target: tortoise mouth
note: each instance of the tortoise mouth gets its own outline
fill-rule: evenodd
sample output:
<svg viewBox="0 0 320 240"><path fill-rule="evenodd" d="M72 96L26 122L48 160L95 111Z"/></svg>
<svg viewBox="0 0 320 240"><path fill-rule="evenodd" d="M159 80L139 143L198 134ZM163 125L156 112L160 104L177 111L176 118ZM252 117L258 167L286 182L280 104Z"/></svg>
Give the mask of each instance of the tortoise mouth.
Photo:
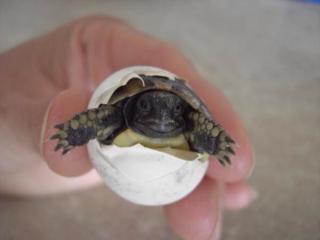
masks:
<svg viewBox="0 0 320 240"><path fill-rule="evenodd" d="M159 137L157 138L166 137L173 137L178 135L182 133L184 129L184 126L176 126L177 123L173 120L164 121L154 120L145 120L144 122L136 121L133 122L132 125L133 130L138 132L146 136L151 137Z"/></svg>

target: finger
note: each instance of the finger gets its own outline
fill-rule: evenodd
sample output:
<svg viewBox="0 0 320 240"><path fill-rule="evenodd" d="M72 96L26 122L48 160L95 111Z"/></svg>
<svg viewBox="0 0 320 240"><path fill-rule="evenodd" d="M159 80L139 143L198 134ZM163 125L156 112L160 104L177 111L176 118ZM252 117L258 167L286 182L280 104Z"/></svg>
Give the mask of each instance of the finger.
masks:
<svg viewBox="0 0 320 240"><path fill-rule="evenodd" d="M50 138L57 130L53 127L58 123L62 123L73 117L74 113L80 112L86 109L89 100L90 94L86 89L69 89L62 92L53 99L49 105L45 124L44 128L42 152L46 159L48 166L57 173L66 176L76 176L84 174L92 168L92 166L89 160L87 151L85 146L75 148L71 151L64 155L62 155L60 151L53 151L57 143L58 142L50 140Z"/></svg>
<svg viewBox="0 0 320 240"><path fill-rule="evenodd" d="M174 230L182 239L191 240L207 240L210 236L214 235L215 227L220 215L220 197L219 188L217 184L215 184L213 180L206 178L199 186L198 188L189 195L183 199L173 204L169 205L165 207L165 212L169 222Z"/></svg>
<svg viewBox="0 0 320 240"><path fill-rule="evenodd" d="M257 192L245 182L236 182L238 183L227 184L226 187L224 194L224 205L227 209L231 210L235 210L247 207L248 205L254 201L257 197Z"/></svg>

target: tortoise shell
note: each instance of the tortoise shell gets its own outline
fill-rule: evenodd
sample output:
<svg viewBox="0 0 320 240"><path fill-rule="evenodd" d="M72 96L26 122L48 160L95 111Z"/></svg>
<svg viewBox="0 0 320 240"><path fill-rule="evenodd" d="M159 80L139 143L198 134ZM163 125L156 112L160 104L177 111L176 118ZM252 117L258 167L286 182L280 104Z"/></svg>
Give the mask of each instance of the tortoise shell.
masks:
<svg viewBox="0 0 320 240"><path fill-rule="evenodd" d="M145 91L156 90L161 90L170 92L175 94L180 97L190 105L194 110L198 111L202 114L207 118L213 120L212 116L208 109L201 99L196 95L186 81L182 79L176 78L173 79L168 77L163 76L147 75L143 75L141 74L129 80L127 84L117 89L110 98L109 103L113 104L124 99L125 98L134 96Z"/></svg>

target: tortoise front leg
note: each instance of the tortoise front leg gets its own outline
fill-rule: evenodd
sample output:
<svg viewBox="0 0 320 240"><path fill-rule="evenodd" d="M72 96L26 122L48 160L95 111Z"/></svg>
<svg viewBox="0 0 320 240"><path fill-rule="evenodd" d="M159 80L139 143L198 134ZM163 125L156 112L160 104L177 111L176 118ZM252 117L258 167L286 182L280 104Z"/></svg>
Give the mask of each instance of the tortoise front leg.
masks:
<svg viewBox="0 0 320 240"><path fill-rule="evenodd" d="M58 124L54 127L59 130L49 139L55 140L57 138L58 142L55 148L55 152L62 148L62 154L65 154L74 148L74 147L83 145L89 142L89 140L97 138L98 141L101 142L105 141L112 133L119 129L123 126L122 113L120 108L110 105L101 105L97 108L88 110L80 113L76 115L71 119L64 123Z"/></svg>
<svg viewBox="0 0 320 240"><path fill-rule="evenodd" d="M211 155L215 155L220 163L224 166L231 163L229 156L235 153L233 149L233 144L235 143L230 136L226 133L222 127L211 120L206 118L203 114L196 112L192 112L188 114L188 130L185 135L192 149L198 152L207 153Z"/></svg>

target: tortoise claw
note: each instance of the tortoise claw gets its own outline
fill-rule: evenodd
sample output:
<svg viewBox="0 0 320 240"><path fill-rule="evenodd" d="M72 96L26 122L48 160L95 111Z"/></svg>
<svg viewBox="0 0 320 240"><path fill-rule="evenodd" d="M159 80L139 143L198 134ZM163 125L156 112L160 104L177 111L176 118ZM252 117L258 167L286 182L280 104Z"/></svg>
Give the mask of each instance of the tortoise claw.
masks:
<svg viewBox="0 0 320 240"><path fill-rule="evenodd" d="M229 153L233 155L235 155L235 152L232 147L230 147L230 146L225 149L228 153Z"/></svg>
<svg viewBox="0 0 320 240"><path fill-rule="evenodd" d="M50 137L50 140L58 140L58 142L54 149L54 151L59 151L60 149L64 150L62 152L63 156L65 154L73 148L72 144L69 141L71 140L67 137L69 136L70 128L65 129L66 124L62 123L63 124L58 124L54 126L56 128L60 130Z"/></svg>
<svg viewBox="0 0 320 240"><path fill-rule="evenodd" d="M52 135L50 138L50 140L52 140L60 138L60 134L59 133Z"/></svg>
<svg viewBox="0 0 320 240"><path fill-rule="evenodd" d="M54 151L56 151L60 150L63 146L59 144L58 143L54 149Z"/></svg>
<svg viewBox="0 0 320 240"><path fill-rule="evenodd" d="M68 153L73 147L66 147L68 148L64 148L62 152L62 155L64 155Z"/></svg>
<svg viewBox="0 0 320 240"><path fill-rule="evenodd" d="M235 142L231 137L227 136L225 138L226 143L227 142L233 144L235 144Z"/></svg>
<svg viewBox="0 0 320 240"><path fill-rule="evenodd" d="M53 127L61 130L65 129L64 128L64 123L60 123L62 124L58 124Z"/></svg>
<svg viewBox="0 0 320 240"><path fill-rule="evenodd" d="M230 155L235 155L235 152L232 146L233 143L235 143L224 131L220 134L218 145L217 143L216 155L220 163L222 163L223 166L227 165L225 164L231 165Z"/></svg>
<svg viewBox="0 0 320 240"><path fill-rule="evenodd" d="M225 162L227 162L230 166L231 164L231 163L230 159L227 155L225 156L224 157Z"/></svg>
<svg viewBox="0 0 320 240"><path fill-rule="evenodd" d="M230 165L231 165L231 161L229 155L229 153L223 150L220 150L216 156L218 160L223 166Z"/></svg>
<svg viewBox="0 0 320 240"><path fill-rule="evenodd" d="M218 158L219 163L225 167L226 165L225 161L222 160Z"/></svg>

